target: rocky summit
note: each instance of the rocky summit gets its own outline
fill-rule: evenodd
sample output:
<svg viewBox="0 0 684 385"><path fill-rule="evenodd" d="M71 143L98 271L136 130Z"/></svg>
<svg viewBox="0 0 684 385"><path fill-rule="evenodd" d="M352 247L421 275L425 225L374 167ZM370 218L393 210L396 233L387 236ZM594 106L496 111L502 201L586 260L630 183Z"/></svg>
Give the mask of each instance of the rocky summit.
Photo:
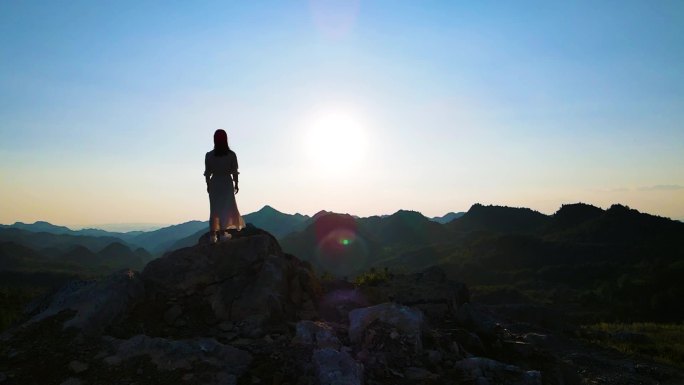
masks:
<svg viewBox="0 0 684 385"><path fill-rule="evenodd" d="M635 362L578 342L573 336L577 332L558 315L544 313L544 323L538 322L540 310L519 305L495 308L473 303L466 285L447 278L442 270L434 267L416 274L388 274L386 279L366 285L317 278L309 264L283 251L273 235L255 228L247 228L221 244L209 245L204 235L195 246L178 249L148 263L142 272L125 269L99 280L72 282L57 292L34 303L28 308L23 322L5 332L0 339L0 384L255 384L294 385L419 384L499 384L520 385L605 383L610 384L674 384L682 382L681 372L662 365Z"/></svg>

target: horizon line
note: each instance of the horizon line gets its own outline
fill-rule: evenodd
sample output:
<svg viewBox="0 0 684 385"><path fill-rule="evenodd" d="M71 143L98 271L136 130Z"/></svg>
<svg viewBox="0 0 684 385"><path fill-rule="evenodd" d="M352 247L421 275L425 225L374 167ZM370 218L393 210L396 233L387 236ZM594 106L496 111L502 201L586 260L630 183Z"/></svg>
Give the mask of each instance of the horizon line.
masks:
<svg viewBox="0 0 684 385"><path fill-rule="evenodd" d="M32 222L26 222L18 220L13 223L0 224L0 226L10 227L18 223L30 225L40 222L44 222L54 226L59 226L66 227L70 230L75 231L92 229L97 230L102 230L110 232L119 232L123 233L137 231L154 231L163 228L195 221L204 222L209 220L193 219L189 219L173 223L133 222L128 222L89 224L65 224L43 220L37 220ZM299 212L290 213L277 209L270 204L266 204L259 209L243 215L244 216L256 213L267 207L286 215L302 215L310 218L321 212L326 212L335 214L350 215L359 218L368 218L376 216L389 216L395 214L400 211L410 211L417 212L429 219L440 218L452 213L466 213L475 205L517 208L526 208L540 213L544 215L552 215L556 212L548 214L530 207L516 206L509 206L497 204L485 204L477 202L472 204L467 210L459 211L448 211L441 215L437 216L428 216L419 210L405 209L399 209L390 214L384 213L365 216L361 216L346 212L336 212L323 209L311 214L303 214ZM582 202L560 204L562 205L555 211L566 205L577 204L583 204L590 205L605 210L615 205L620 205L634 209L632 206L619 203L612 203L606 208L594 204ZM661 217L676 221L684 222L684 217L676 218L672 216L663 216L643 211L637 210L642 213ZM121 230L112 230L116 227L128 227L131 229ZM136 226L141 226L144 228L136 228Z"/></svg>

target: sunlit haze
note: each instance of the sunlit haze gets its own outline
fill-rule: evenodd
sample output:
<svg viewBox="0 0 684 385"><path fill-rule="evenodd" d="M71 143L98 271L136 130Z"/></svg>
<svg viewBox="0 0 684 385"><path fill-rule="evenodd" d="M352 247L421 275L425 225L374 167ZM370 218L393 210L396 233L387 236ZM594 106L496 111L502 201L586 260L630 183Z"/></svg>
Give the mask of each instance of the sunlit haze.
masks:
<svg viewBox="0 0 684 385"><path fill-rule="evenodd" d="M241 167L238 206L245 215L268 204L284 212L309 214L324 210L367 216L409 209L431 216L466 210L474 203L527 207L551 214L564 203L584 202L603 207L619 202L641 211L679 219L684 218L684 2L524 2L334 1L194 2L0 2L0 223L45 221L72 226L125 223L169 224L209 217L209 205L203 173L205 153L211 150L214 130L224 128Z"/></svg>

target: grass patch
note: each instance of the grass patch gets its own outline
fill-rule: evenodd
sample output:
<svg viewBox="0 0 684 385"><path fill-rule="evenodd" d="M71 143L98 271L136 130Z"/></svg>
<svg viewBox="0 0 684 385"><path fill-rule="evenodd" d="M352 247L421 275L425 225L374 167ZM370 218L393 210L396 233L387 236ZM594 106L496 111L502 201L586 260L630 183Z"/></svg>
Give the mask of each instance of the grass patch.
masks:
<svg viewBox="0 0 684 385"><path fill-rule="evenodd" d="M684 324L638 323L597 323L597 324L582 326L584 336L593 343L617 350L628 355L650 358L658 362L672 365L684 369Z"/></svg>
<svg viewBox="0 0 684 385"><path fill-rule="evenodd" d="M385 269L380 270L372 268L367 272L365 272L357 276L354 281L355 285L360 286L373 286L379 284L377 283L385 282L391 279L392 275L389 271L387 267L383 268Z"/></svg>

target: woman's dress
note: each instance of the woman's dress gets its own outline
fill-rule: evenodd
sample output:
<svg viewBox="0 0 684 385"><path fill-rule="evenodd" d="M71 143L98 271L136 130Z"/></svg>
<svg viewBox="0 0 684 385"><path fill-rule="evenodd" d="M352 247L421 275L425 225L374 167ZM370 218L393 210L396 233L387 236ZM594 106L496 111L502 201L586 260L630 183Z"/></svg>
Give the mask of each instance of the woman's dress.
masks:
<svg viewBox="0 0 684 385"><path fill-rule="evenodd" d="M234 193L232 174L238 175L238 167L237 158L234 152L229 150L227 154L223 156L215 156L213 150L206 154L205 161L205 177L210 177L209 184L210 218L209 220L211 231L215 231L231 229L235 229L239 230L245 227L245 223L238 210Z"/></svg>

